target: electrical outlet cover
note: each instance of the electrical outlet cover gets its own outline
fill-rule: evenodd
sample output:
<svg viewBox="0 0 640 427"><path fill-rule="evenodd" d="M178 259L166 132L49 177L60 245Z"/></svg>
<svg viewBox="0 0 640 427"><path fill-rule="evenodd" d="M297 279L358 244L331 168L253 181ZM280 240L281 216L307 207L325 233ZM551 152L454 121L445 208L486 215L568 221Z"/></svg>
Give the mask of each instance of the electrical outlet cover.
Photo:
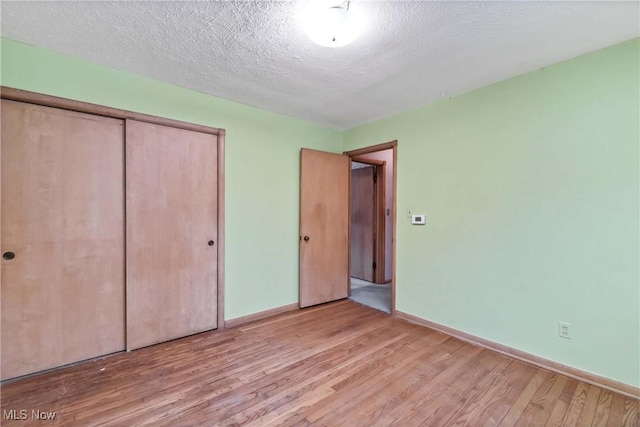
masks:
<svg viewBox="0 0 640 427"><path fill-rule="evenodd" d="M571 333L571 324L566 322L558 322L558 333L559 337L567 339L571 339L572 338Z"/></svg>

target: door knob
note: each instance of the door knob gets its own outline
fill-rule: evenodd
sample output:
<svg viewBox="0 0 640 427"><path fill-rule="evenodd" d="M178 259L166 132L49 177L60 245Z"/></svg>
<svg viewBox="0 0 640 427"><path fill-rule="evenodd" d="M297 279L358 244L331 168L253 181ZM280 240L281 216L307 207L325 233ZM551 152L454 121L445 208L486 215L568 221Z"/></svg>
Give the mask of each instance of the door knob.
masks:
<svg viewBox="0 0 640 427"><path fill-rule="evenodd" d="M212 246L216 243L212 240L209 240L208 243L209 246Z"/></svg>
<svg viewBox="0 0 640 427"><path fill-rule="evenodd" d="M304 236L304 241L309 241L310 239L310 237L308 236Z"/></svg>
<svg viewBox="0 0 640 427"><path fill-rule="evenodd" d="M15 253L11 252L6 252L1 256L6 260L11 260L15 258Z"/></svg>

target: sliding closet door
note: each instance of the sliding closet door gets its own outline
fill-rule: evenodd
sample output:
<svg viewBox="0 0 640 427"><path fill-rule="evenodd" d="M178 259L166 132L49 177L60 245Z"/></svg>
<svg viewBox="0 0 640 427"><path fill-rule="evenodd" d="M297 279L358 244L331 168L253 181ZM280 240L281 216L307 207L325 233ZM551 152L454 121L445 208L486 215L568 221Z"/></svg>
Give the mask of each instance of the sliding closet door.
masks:
<svg viewBox="0 0 640 427"><path fill-rule="evenodd" d="M130 120L126 120L126 207L127 227L126 232L127 254L127 349L133 349L216 328L217 320L217 137L213 135Z"/></svg>
<svg viewBox="0 0 640 427"><path fill-rule="evenodd" d="M124 278L124 136L123 121L2 99L1 184L1 309L1 368L3 380L109 353L123 350L125 345Z"/></svg>

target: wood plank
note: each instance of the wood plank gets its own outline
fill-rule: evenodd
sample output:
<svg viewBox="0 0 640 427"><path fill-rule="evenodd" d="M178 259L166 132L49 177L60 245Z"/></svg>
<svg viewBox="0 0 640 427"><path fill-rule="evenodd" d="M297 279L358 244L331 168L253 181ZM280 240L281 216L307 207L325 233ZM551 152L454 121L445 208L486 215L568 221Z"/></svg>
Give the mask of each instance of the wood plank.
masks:
<svg viewBox="0 0 640 427"><path fill-rule="evenodd" d="M312 422L328 425L335 425L341 420L349 417L354 408L368 406L368 402L372 400L375 395L385 389L396 374L405 378L412 375L422 380L422 384L430 380L434 381L436 386L450 379L453 371L466 363L469 359L474 357L477 353L468 353L463 343L447 340L442 343L442 347L447 349L445 355L427 348L404 357L399 363L392 363L384 372L374 372L370 376L369 369L364 369L349 377L341 383L334 386L335 389L353 396L354 404L351 408L346 408L343 404L343 399L338 395L332 396L331 402L327 398L314 408L307 412L306 419ZM381 417L375 421L388 426L388 419ZM413 405L413 400L403 402L408 406ZM392 417L390 412L384 415ZM394 410L400 410L397 405Z"/></svg>
<svg viewBox="0 0 640 427"><path fill-rule="evenodd" d="M598 401L600 395L601 389L595 386L590 386L587 393L586 399L584 404L583 409L575 425L591 425L594 419Z"/></svg>
<svg viewBox="0 0 640 427"><path fill-rule="evenodd" d="M2 411L17 408L55 411L57 425L148 425L161 426L184 425L221 425L268 426L321 425L350 427L356 425L495 425L499 422L509 426L519 425L522 414L531 414L530 420L537 422L551 417L558 406L549 404L554 399L565 402L565 413L571 403L582 401L579 425L591 425L611 400L612 426L634 426L638 409L633 400L607 391L604 399L598 398L595 411L585 408L593 403L590 386L549 372L464 342L441 333L396 319L349 301L339 302L283 313L270 318L223 330L207 332L126 353L122 353L52 372L2 384ZM43 424L36 420L9 420L5 417L2 426L34 426ZM587 420L583 414L593 413L594 420ZM526 410L530 405L540 405L536 410Z"/></svg>
<svg viewBox="0 0 640 427"><path fill-rule="evenodd" d="M2 99L2 252L15 252L15 259L2 261L2 366L2 380L91 358L124 349L124 209L123 170L124 158L123 121Z"/></svg>
<svg viewBox="0 0 640 427"><path fill-rule="evenodd" d="M538 389L525 409L516 424L534 426L544 425L551 414L551 411L557 399L561 393L567 381L567 377L559 376L549 372L546 379Z"/></svg>
<svg viewBox="0 0 640 427"><path fill-rule="evenodd" d="M423 410L423 402L436 394L441 390L443 386L449 383L462 374L462 368L482 352L481 348L471 348L466 343L458 348L460 351L447 352L436 359L435 363L432 370L428 371L427 376L419 389L409 397L390 411L379 418L381 425L411 425L405 422L417 418L416 415L426 415L420 414ZM458 345L463 343L453 339L449 344L453 346Z"/></svg>
<svg viewBox="0 0 640 427"><path fill-rule="evenodd" d="M606 427L609 415L609 411L611 404L613 393L606 390L601 390L600 396L596 405L596 410L592 424L592 427Z"/></svg>
<svg viewBox="0 0 640 427"><path fill-rule="evenodd" d="M288 348L278 343L261 341L259 336L253 335L247 339L243 339L242 335L233 340L228 341L205 361L196 359L180 365L181 375L177 375L172 379L162 378L152 378L150 386L160 383L167 391L161 396L146 390L124 399L115 396L103 400L99 411L91 412L75 418L79 421L88 421L103 414L107 414L116 407L128 404L134 404L142 399L145 403L144 408L121 415L117 420L121 423L126 419L128 424L136 425L137 420L153 421L158 417L164 418L192 413L197 417L197 412L208 407L200 407L201 403L210 399L216 402L215 408L237 400L237 394L247 387L241 375L261 375L269 364L283 360L289 360L290 353L304 351L308 353L316 350L327 333L335 334L336 330L342 327L341 322L348 316L341 313L330 319L324 319L328 329L319 330L307 321L301 329L309 343L319 343L315 346L308 345L301 348ZM174 402L173 407L165 411L161 410L168 400ZM193 406L189 402L196 392L199 399ZM369 315L357 320L372 323ZM350 335L344 341L350 341L354 337ZM245 361L241 364L235 363L239 359ZM185 355L181 355L174 360L179 360ZM149 347L140 351L150 351ZM174 363L170 358L166 363ZM254 366L261 368L253 371ZM371 323L373 329L377 326ZM191 350L198 351L197 347Z"/></svg>
<svg viewBox="0 0 640 427"><path fill-rule="evenodd" d="M607 427L618 427L623 426L624 408L625 399L624 396L614 394L612 398L607 425Z"/></svg>
<svg viewBox="0 0 640 427"><path fill-rule="evenodd" d="M367 329L355 331L343 331L338 340L329 344L320 338L327 332L323 331L318 335L310 333L304 337L317 344L310 344L301 349L292 349L280 348L278 352L273 352L273 346L267 347L268 352L259 354L257 359L241 366L233 364L223 369L215 369L219 376L213 381L206 381L212 387L203 387L203 383L197 383L187 389L183 389L163 396L154 396L146 400L145 411L138 414L127 414L120 420L135 426L139 421L152 422L175 418L176 422L187 414L202 419L226 419L232 411L250 407L277 391L272 385L282 382L279 375L286 379L299 373L305 377L316 364L311 360L324 356L335 357L335 352L326 355L326 346L331 345L335 347L349 346L355 342L355 337L367 336L375 331L380 325L368 318ZM160 411L161 407L166 405L167 397L179 404L174 410ZM190 404L186 398L193 391L197 391L200 399ZM308 364L291 364L289 360L303 358L309 360ZM150 419L148 411L153 408L159 408L156 416ZM260 366L260 372L245 372L253 366ZM336 323L331 328L340 328L340 324ZM239 402L238 395L245 396ZM211 400L204 406L203 401Z"/></svg>
<svg viewBox="0 0 640 427"><path fill-rule="evenodd" d="M505 371L503 382L496 384L496 387L489 390L477 405L475 415L469 418L468 425L475 426L481 425L487 427L497 426L509 411L513 404L536 373L537 369L517 361L513 361Z"/></svg>
<svg viewBox="0 0 640 427"><path fill-rule="evenodd" d="M623 420L622 425L625 426L637 427L640 426L640 419L639 406L640 402L639 400L627 397L625 400L624 407Z"/></svg>
<svg viewBox="0 0 640 427"><path fill-rule="evenodd" d="M461 372L451 383L445 385L439 390L435 390L426 397L430 407L428 417L421 411L412 411L412 416L399 422L403 423L421 425L466 425L466 417L474 414L474 409L465 414L461 413L467 409L474 407L473 402L497 381L506 367L510 364L511 360L506 358L496 358L494 353L483 349L479 354L462 367ZM399 424L397 420L393 424Z"/></svg>
<svg viewBox="0 0 640 427"><path fill-rule="evenodd" d="M576 425L585 405L585 402L589 388L589 385L584 383L580 383L576 388L572 399L560 425L567 426L572 426Z"/></svg>
<svg viewBox="0 0 640 427"><path fill-rule="evenodd" d="M506 415L498 425L506 427L513 426L520 417L526 408L540 386L549 375L547 371L539 370L527 385Z"/></svg>
<svg viewBox="0 0 640 427"><path fill-rule="evenodd" d="M280 390L269 399L261 401L248 410L242 411L224 421L230 424L243 424L248 422L263 426L265 422L276 423L287 415L292 414L302 406L308 406L332 395L336 394L336 385L350 378L356 363L360 362L359 371L366 369L378 370L383 365L387 366L397 360L397 350L411 344L408 336L403 334L395 337L384 343L384 346L378 347L375 351L385 355L385 360L382 364L379 357L371 358L373 351L368 351L358 356L358 360L348 360L341 363L338 369L322 369L303 383L304 388L296 387L297 393L290 389ZM304 390L306 391L315 390L311 396L299 392ZM292 424L287 420L287 425Z"/></svg>
<svg viewBox="0 0 640 427"><path fill-rule="evenodd" d="M126 121L126 174L127 314L127 349L133 349L217 328L217 312L217 137L213 135L130 120Z"/></svg>
<svg viewBox="0 0 640 427"><path fill-rule="evenodd" d="M565 386L552 411L550 416L545 425L549 427L554 427L562 424L562 421L568 409L576 389L579 383L576 381L568 381Z"/></svg>
<svg viewBox="0 0 640 427"><path fill-rule="evenodd" d="M515 401L518 395L535 373L535 369L509 358L505 357L500 366L506 362L506 368L492 370L483 381L489 385L485 388L482 383L474 388L466 397L466 403L458 408L456 414L450 418L448 425L461 426L480 426L497 425L508 411L511 403Z"/></svg>

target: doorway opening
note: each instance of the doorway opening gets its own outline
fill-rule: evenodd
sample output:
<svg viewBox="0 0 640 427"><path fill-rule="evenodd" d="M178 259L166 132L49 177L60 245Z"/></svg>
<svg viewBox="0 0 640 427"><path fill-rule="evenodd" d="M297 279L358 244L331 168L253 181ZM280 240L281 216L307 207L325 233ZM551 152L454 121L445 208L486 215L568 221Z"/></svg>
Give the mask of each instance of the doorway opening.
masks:
<svg viewBox="0 0 640 427"><path fill-rule="evenodd" d="M350 198L350 246L349 259L350 283L349 296L352 300L390 314L395 312L395 243L396 167L397 141L346 152L351 161L349 198Z"/></svg>

